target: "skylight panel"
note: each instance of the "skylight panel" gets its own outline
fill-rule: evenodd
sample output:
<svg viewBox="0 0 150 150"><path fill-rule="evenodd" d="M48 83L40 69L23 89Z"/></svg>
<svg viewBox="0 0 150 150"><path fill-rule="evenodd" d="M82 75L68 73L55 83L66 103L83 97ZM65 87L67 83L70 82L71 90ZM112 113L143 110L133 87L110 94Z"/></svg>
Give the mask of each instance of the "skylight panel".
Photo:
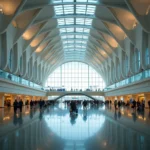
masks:
<svg viewBox="0 0 150 150"><path fill-rule="evenodd" d="M63 1L61 0L53 0L53 3L61 3Z"/></svg>
<svg viewBox="0 0 150 150"><path fill-rule="evenodd" d="M65 49L63 50L68 52L69 51L74 51L76 49L72 48L69 48L71 49Z"/></svg>
<svg viewBox="0 0 150 150"><path fill-rule="evenodd" d="M74 35L68 35L67 38L74 38Z"/></svg>
<svg viewBox="0 0 150 150"><path fill-rule="evenodd" d="M86 18L85 21L85 25L91 25L92 23L92 19L90 19Z"/></svg>
<svg viewBox="0 0 150 150"><path fill-rule="evenodd" d="M56 6L54 6L56 16L58 16L58 18L59 19L57 19L63 45L64 54L71 54L67 57L71 56L69 57L71 58L75 56L75 57L80 58L80 54L81 52L84 54L87 48L87 42L92 22L93 19L86 17L86 16L90 15L94 15L96 7L97 6L92 5L82 4L81 5L78 3L97 3L97 0L75 0L77 1L71 0L53 0L54 3L57 3ZM86 15L83 17L73 17L70 15ZM69 3L71 4L59 5L58 3ZM75 2L79 4L72 4L72 2ZM59 18L59 15L60 16L62 17ZM65 53L68 52L70 53ZM81 28L80 26L81 24Z"/></svg>
<svg viewBox="0 0 150 150"><path fill-rule="evenodd" d="M65 21L66 25L74 24L74 18L66 18Z"/></svg>
<svg viewBox="0 0 150 150"><path fill-rule="evenodd" d="M57 19L58 23L58 25L64 25L65 23L65 22L64 18L59 18L61 19Z"/></svg>
<svg viewBox="0 0 150 150"><path fill-rule="evenodd" d="M60 31L61 33L66 32L66 28L60 28Z"/></svg>
<svg viewBox="0 0 150 150"><path fill-rule="evenodd" d="M67 42L68 41L63 41L63 44L66 44Z"/></svg>
<svg viewBox="0 0 150 150"><path fill-rule="evenodd" d="M89 3L98 3L98 0L88 0Z"/></svg>
<svg viewBox="0 0 150 150"><path fill-rule="evenodd" d="M84 24L84 18L76 18L76 24Z"/></svg>
<svg viewBox="0 0 150 150"><path fill-rule="evenodd" d="M96 6L91 5L87 5L87 9L86 14L89 15L94 15L96 7Z"/></svg>
<svg viewBox="0 0 150 150"><path fill-rule="evenodd" d="M75 41L76 44L81 44L82 41Z"/></svg>
<svg viewBox="0 0 150 150"><path fill-rule="evenodd" d="M60 37L63 39L66 39L67 37L68 36L64 35Z"/></svg>
<svg viewBox="0 0 150 150"><path fill-rule="evenodd" d="M74 38L74 35L64 35L60 37L62 37L62 39L70 39Z"/></svg>
<svg viewBox="0 0 150 150"><path fill-rule="evenodd" d="M87 0L76 0L76 2L87 2Z"/></svg>
<svg viewBox="0 0 150 150"><path fill-rule="evenodd" d="M76 32L83 32L83 28L76 28Z"/></svg>
<svg viewBox="0 0 150 150"><path fill-rule="evenodd" d="M89 33L90 29L84 28L84 33Z"/></svg>
<svg viewBox="0 0 150 150"><path fill-rule="evenodd" d="M83 39L88 39L88 36L84 36L83 34Z"/></svg>
<svg viewBox="0 0 150 150"><path fill-rule="evenodd" d="M75 35L76 38L82 38L82 35Z"/></svg>
<svg viewBox="0 0 150 150"><path fill-rule="evenodd" d="M74 0L63 0L64 3L70 2L74 2Z"/></svg>
<svg viewBox="0 0 150 150"><path fill-rule="evenodd" d="M73 14L74 12L74 6L72 5L64 5L64 14Z"/></svg>
<svg viewBox="0 0 150 150"><path fill-rule="evenodd" d="M67 33L70 32L74 32L74 28L66 28Z"/></svg>
<svg viewBox="0 0 150 150"><path fill-rule="evenodd" d="M54 6L54 8L56 15L60 15L63 14L63 6L61 5L57 6Z"/></svg>
<svg viewBox="0 0 150 150"><path fill-rule="evenodd" d="M84 41L81 41L82 44L86 44L88 42Z"/></svg>
<svg viewBox="0 0 150 150"><path fill-rule="evenodd" d="M86 12L86 5L76 5L76 13L79 14L85 14Z"/></svg>

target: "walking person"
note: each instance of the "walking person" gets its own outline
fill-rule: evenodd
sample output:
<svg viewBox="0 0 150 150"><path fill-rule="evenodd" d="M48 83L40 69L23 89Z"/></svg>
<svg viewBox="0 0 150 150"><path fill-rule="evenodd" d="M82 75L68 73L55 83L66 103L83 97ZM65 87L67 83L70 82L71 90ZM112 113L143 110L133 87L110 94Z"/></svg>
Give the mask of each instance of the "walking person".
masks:
<svg viewBox="0 0 150 150"><path fill-rule="evenodd" d="M83 103L83 108L86 109L87 107L87 101L84 100Z"/></svg>
<svg viewBox="0 0 150 150"><path fill-rule="evenodd" d="M33 101L31 99L30 104L30 109L34 108L33 107Z"/></svg>
<svg viewBox="0 0 150 150"><path fill-rule="evenodd" d="M40 109L41 111L43 103L41 99L40 99L39 103Z"/></svg>
<svg viewBox="0 0 150 150"><path fill-rule="evenodd" d="M117 108L117 100L114 101L115 109L116 111Z"/></svg>
<svg viewBox="0 0 150 150"><path fill-rule="evenodd" d="M120 99L118 102L118 107L120 110L121 104Z"/></svg>
<svg viewBox="0 0 150 150"><path fill-rule="evenodd" d="M14 108L14 112L16 115L18 104L18 103L16 99L15 100L13 104Z"/></svg>
<svg viewBox="0 0 150 150"><path fill-rule="evenodd" d="M19 106L20 112L22 112L22 108L23 104L22 98L19 102Z"/></svg>

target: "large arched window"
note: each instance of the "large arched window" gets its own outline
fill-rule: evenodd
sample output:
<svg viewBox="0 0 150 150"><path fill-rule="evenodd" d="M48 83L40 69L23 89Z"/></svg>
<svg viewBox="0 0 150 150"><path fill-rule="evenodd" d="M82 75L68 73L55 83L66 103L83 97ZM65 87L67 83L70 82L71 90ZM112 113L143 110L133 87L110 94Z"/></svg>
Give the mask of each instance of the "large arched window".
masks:
<svg viewBox="0 0 150 150"><path fill-rule="evenodd" d="M70 91L71 89L74 90L80 90L80 89L84 90L88 89L93 90L100 90L104 89L105 85L105 84L102 78L93 68L88 65L84 63L78 62L68 62L70 63L66 63L57 68L48 78L48 79L46 82L46 87L55 88L60 88L64 87L65 89Z"/></svg>

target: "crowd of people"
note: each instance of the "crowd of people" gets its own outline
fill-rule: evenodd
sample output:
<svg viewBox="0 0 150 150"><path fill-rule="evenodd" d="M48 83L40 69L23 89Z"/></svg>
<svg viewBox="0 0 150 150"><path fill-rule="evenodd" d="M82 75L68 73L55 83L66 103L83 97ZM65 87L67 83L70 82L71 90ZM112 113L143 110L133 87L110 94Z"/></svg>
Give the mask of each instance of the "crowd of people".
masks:
<svg viewBox="0 0 150 150"><path fill-rule="evenodd" d="M73 101L67 100L63 102L66 103L64 104L70 107L70 112L73 112L78 113L78 107L76 106L81 105L82 105L84 110L86 110L89 105L92 107L93 106L97 106L105 104L106 105L110 105L110 106L112 105L112 101L111 100L107 100L104 102L101 100L95 100L91 101L85 100L75 100ZM125 107L129 106L130 107L134 110L140 111L144 111L145 107L145 102L144 100L142 101L137 100L137 101L133 99L134 100L125 102L121 100L115 100L114 102L114 106L115 110L118 109L120 109L120 107L125 106ZM41 100L30 100L30 102L28 101L25 102L25 105L30 105L30 109L33 109L39 107L40 109L40 110L45 107L49 105L54 104L54 101L46 101L39 99ZM14 113L18 112L17 111L18 109L21 113L22 112L22 108L24 104L22 100L22 99L18 98L20 99L15 99L14 104L13 102L14 109ZM149 110L150 108L150 99L148 102Z"/></svg>
<svg viewBox="0 0 150 150"><path fill-rule="evenodd" d="M143 99L142 101L138 100L136 101L134 98L133 100L129 100L126 102L125 102L121 100L115 100L114 103L115 110L118 109L120 109L121 106L131 107L134 111L135 110L137 109L137 111L144 111L145 107L145 102ZM111 100L107 100L106 99L105 104L112 104L112 101ZM150 100L148 100L147 104L148 102L149 111L150 109Z"/></svg>
<svg viewBox="0 0 150 150"><path fill-rule="evenodd" d="M29 103L28 99L25 103L26 106L30 105L30 109L33 109L39 106L40 110L48 105L49 105L50 102L47 101L46 103L45 101L40 99L41 100L33 100L35 101L31 100ZM22 110L22 108L24 104L23 103L22 99L18 98L20 99L15 99L14 104L13 102L14 109L14 113L18 112L16 111L19 110L21 114Z"/></svg>

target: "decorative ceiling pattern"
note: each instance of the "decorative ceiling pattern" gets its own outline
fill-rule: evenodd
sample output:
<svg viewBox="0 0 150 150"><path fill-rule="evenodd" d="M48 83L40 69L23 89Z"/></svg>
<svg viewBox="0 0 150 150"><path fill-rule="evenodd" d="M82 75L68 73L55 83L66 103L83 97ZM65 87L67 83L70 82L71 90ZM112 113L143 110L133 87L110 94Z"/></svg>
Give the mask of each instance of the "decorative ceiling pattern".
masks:
<svg viewBox="0 0 150 150"><path fill-rule="evenodd" d="M125 75L122 73L119 78L111 79L106 74L109 72L110 77L112 70L117 68L117 63L122 64L122 55L125 53L130 59L131 48L133 44L138 50L142 49L143 44L139 38L145 31L149 36L150 30L150 0L72 0L0 0L0 19L1 23L0 30L1 45L0 50L2 55L1 56L0 68L14 74L22 75L22 77L33 81L40 84L44 82L52 71L62 64L69 61L79 61L84 62L90 65L99 72L104 79L107 85L125 78ZM13 61L10 67L10 58L11 56ZM132 69L129 69L129 74L133 74ZM141 69L147 68L141 64ZM10 56L11 52L15 55Z"/></svg>

